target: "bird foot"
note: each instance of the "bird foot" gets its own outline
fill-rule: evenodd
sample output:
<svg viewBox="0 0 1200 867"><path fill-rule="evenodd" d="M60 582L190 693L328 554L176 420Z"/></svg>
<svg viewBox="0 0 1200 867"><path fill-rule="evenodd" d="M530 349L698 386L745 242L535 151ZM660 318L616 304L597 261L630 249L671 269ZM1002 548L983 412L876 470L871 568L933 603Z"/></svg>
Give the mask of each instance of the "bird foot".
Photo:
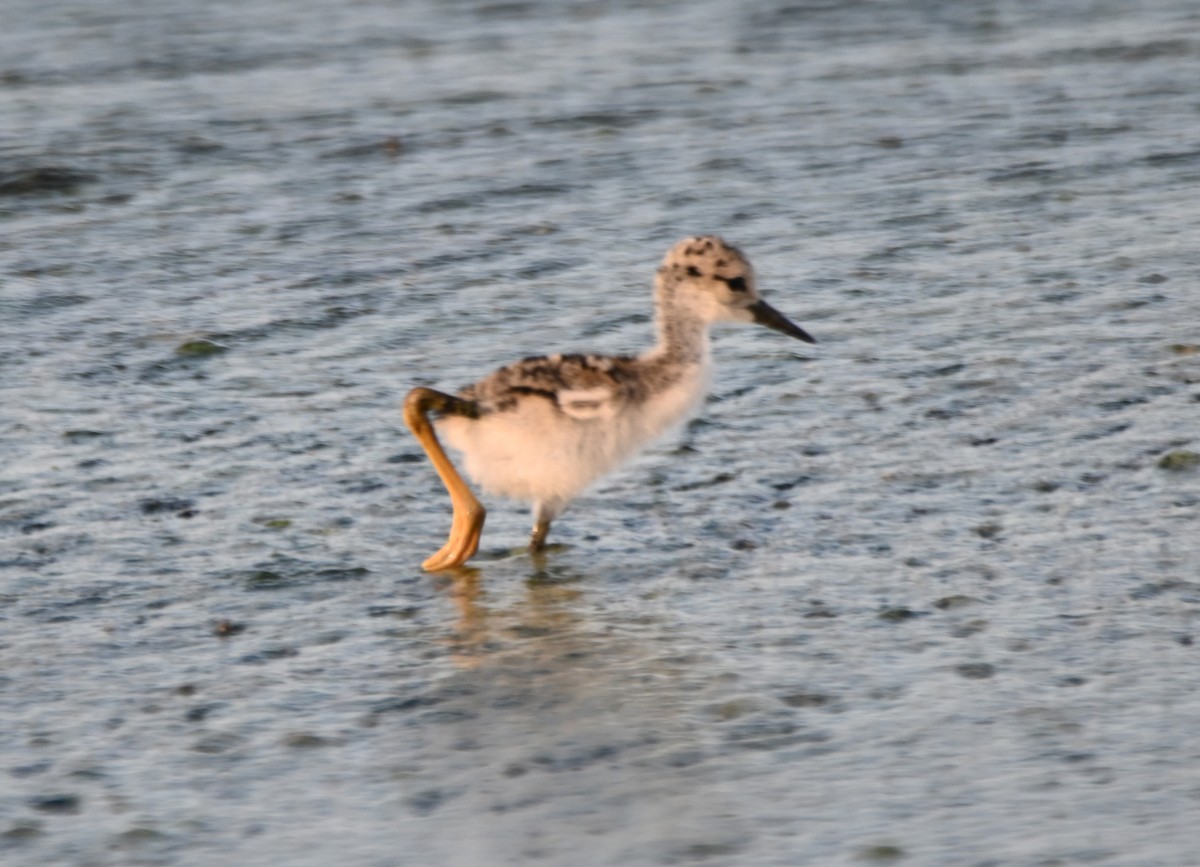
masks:
<svg viewBox="0 0 1200 867"><path fill-rule="evenodd" d="M422 566L425 571L439 571L456 568L467 562L477 552L486 514L485 510L480 506L476 508L455 511L449 538L444 546L423 562Z"/></svg>

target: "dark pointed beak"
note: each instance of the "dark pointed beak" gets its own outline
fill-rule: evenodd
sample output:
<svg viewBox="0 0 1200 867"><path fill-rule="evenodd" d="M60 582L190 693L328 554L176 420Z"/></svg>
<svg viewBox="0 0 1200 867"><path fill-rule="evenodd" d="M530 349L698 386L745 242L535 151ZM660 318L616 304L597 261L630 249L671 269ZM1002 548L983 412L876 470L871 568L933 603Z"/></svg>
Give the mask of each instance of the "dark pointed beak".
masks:
<svg viewBox="0 0 1200 867"><path fill-rule="evenodd" d="M759 300L747 308L753 316L755 322L790 336L814 345L816 340L806 332L764 301Z"/></svg>

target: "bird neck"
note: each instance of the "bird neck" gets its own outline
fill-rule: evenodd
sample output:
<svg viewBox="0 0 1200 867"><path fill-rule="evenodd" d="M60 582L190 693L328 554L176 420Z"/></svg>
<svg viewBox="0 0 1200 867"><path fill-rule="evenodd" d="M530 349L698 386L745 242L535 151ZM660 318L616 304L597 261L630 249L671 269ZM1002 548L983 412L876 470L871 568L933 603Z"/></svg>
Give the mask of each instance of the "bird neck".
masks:
<svg viewBox="0 0 1200 867"><path fill-rule="evenodd" d="M671 295L665 294L658 299L656 325L658 341L650 354L661 359L688 364L706 365L710 356L709 323L681 305L674 304Z"/></svg>

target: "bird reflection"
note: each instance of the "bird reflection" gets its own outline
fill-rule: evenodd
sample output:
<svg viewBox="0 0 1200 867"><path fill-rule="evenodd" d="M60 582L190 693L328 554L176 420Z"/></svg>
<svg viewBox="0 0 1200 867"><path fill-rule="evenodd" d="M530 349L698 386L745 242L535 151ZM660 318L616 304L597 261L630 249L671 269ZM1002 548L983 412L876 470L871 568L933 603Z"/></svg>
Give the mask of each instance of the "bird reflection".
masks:
<svg viewBox="0 0 1200 867"><path fill-rule="evenodd" d="M580 618L567 607L582 594L571 586L583 578L560 566L548 566L545 551L529 555L531 568L525 575L526 595L519 605L501 609L487 605L483 586L484 568L464 566L443 571L435 577L435 587L447 596L456 609L457 617L446 640L452 650L451 658L456 665L465 668L475 668L485 663L490 656L512 648L512 640L549 639L561 653L563 638L569 639L571 628Z"/></svg>

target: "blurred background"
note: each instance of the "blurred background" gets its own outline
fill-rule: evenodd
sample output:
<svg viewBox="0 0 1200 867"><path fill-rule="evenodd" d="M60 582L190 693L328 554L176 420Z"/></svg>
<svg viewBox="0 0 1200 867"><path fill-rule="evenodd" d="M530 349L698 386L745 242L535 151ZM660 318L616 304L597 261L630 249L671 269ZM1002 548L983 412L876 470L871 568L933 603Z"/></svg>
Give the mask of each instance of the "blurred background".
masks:
<svg viewBox="0 0 1200 867"><path fill-rule="evenodd" d="M0 858L6 864L560 865L889 863L963 865L1185 864L1194 857L1200 732L1195 636L1200 605L1200 206L1200 9L1187 0L959 0L955 2L423 2L5 0L0 54ZM638 352L652 341L652 271L672 242L694 233L721 233L752 257L766 298L821 341L811 348L761 329L719 329L713 394L700 417L585 494L558 523L544 563L524 555L525 508L493 500L480 558L452 576L419 571L449 529L449 502L397 410L412 385L454 390L513 358L556 351Z"/></svg>

